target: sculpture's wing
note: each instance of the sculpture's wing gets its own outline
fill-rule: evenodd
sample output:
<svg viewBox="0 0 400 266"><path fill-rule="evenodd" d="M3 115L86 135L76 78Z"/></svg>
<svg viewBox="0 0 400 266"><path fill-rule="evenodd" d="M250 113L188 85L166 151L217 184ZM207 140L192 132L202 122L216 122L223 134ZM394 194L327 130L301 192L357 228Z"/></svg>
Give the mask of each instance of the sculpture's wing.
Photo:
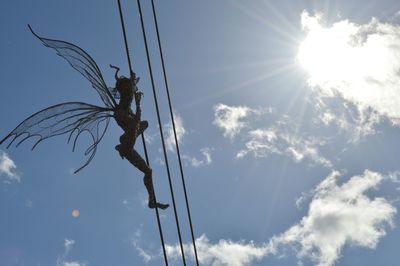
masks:
<svg viewBox="0 0 400 266"><path fill-rule="evenodd" d="M92 138L93 144L88 147L85 152L89 157L85 164L75 171L75 173L79 171L90 163L96 152L97 145L101 140L107 129L113 110L109 108L105 108L80 102L68 102L55 105L42 110L30 116L22 122L2 140L0 140L0 145L8 139L12 138L11 142L8 144L7 148L17 140L16 147L26 140L32 138L37 138L33 146L32 150L43 140L56 136L69 133L68 143L73 138L73 150L75 149L76 143L78 138L82 132L88 132Z"/></svg>
<svg viewBox="0 0 400 266"><path fill-rule="evenodd" d="M93 87L98 93L104 103L108 107L115 107L116 102L106 85L100 70L96 63L89 54L79 47L71 43L65 42L65 41L49 39L41 37L35 33L29 25L28 26L29 28L34 36L35 36L46 46L55 50L56 50L57 54L69 62L70 65L86 78L90 81Z"/></svg>

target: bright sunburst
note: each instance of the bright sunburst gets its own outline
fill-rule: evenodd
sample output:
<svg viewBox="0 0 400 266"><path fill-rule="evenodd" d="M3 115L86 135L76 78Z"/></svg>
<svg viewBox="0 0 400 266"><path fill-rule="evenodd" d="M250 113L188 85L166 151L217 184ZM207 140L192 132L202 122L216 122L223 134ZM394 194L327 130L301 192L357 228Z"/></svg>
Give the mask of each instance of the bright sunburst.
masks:
<svg viewBox="0 0 400 266"><path fill-rule="evenodd" d="M334 83L339 81L357 78L363 69L363 61L362 54L357 46L351 43L351 36L355 34L357 30L346 22L336 24L334 28L324 28L320 22L320 17L310 17L307 13L303 13L302 18L302 25L307 33L306 37L299 47L298 55L298 59L302 67L308 71L311 77L312 83Z"/></svg>
<svg viewBox="0 0 400 266"><path fill-rule="evenodd" d="M365 38L368 34L368 29L363 29L345 20L337 23L330 27L323 27L320 16L311 17L306 13L302 13L302 24L304 29L307 33L306 37L299 47L298 55L298 59L302 67L308 71L312 80L317 83L355 82L366 77L372 77L378 80L385 78L385 67L387 64L387 59L385 52L382 48L384 45L377 39L369 39L367 43Z"/></svg>
<svg viewBox="0 0 400 266"><path fill-rule="evenodd" d="M390 35L397 31L397 27L379 22L377 19L373 19L368 24L360 25L344 20L334 23L329 26L324 26L320 16L310 16L307 12L303 12L301 20L303 28L307 35L299 47L297 58L299 63L309 74L308 82L313 87L318 87L325 93L331 96L333 91L337 92L346 99L357 103L365 107L372 107L381 113L391 116L398 116L397 86L398 82L396 71L399 67L399 63L395 59L398 53L395 49L397 40Z"/></svg>
<svg viewBox="0 0 400 266"><path fill-rule="evenodd" d="M314 79L332 81L344 75L349 72L350 65L343 61L348 57L347 55L351 53L351 48L339 40L338 41L338 36L335 36L328 31L320 27L312 30L308 33L306 38L301 44L299 48L298 59L302 67L306 69ZM352 66L351 69L355 69Z"/></svg>

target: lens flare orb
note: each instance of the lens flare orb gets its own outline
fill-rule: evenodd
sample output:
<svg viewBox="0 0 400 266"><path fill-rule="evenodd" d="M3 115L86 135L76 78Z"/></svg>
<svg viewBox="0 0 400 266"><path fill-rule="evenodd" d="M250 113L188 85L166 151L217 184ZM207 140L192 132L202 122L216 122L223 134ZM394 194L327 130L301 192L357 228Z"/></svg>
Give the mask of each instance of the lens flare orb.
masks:
<svg viewBox="0 0 400 266"><path fill-rule="evenodd" d="M80 211L77 209L73 209L72 211L72 215L74 218L78 218L80 215Z"/></svg>

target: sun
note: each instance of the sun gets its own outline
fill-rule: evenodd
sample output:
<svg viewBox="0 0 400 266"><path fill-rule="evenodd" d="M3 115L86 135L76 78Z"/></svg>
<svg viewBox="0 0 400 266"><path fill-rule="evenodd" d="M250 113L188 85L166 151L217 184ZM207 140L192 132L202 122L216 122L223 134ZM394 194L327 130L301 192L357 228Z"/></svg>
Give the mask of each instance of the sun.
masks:
<svg viewBox="0 0 400 266"><path fill-rule="evenodd" d="M345 39L348 37L346 33L337 32L319 27L317 27L310 30L305 38L299 47L297 58L300 64L309 74L312 81L313 79L316 83L323 82L332 83L338 81L351 79L352 76L357 76L357 72L362 68L362 62L357 57L357 50Z"/></svg>
<svg viewBox="0 0 400 266"><path fill-rule="evenodd" d="M343 98L368 105L372 104L378 106L383 105L380 100L382 87L391 78L390 74L392 65L390 53L390 39L375 33L371 33L367 31L362 27L346 20L339 21L329 26L324 26L320 17L316 16L311 17L306 13L302 13L302 23L303 29L306 34L304 39L300 44L298 49L297 60L300 66L308 72L307 82L313 88L318 88L323 91L326 95L333 95L340 94ZM382 106L385 112L391 112L389 107ZM372 28L377 22L372 21L368 28Z"/></svg>
<svg viewBox="0 0 400 266"><path fill-rule="evenodd" d="M329 84L334 86L344 81L353 81L366 73L370 64L366 64L363 54L365 54L363 47L359 45L354 37L357 33L357 28L345 21L337 23L332 27L324 27L321 22L319 17L311 17L306 13L302 15L302 21L303 29L306 33L304 40L300 43L297 56L297 59L301 67L307 71L310 77L310 82L314 84Z"/></svg>
<svg viewBox="0 0 400 266"><path fill-rule="evenodd" d="M326 32L323 29L311 31L300 45L298 52L298 59L301 66L313 77L326 80L334 78L331 76L335 74L337 69L343 64L342 60L342 56L346 51L347 49L341 45L338 45L336 40L332 38L332 35Z"/></svg>

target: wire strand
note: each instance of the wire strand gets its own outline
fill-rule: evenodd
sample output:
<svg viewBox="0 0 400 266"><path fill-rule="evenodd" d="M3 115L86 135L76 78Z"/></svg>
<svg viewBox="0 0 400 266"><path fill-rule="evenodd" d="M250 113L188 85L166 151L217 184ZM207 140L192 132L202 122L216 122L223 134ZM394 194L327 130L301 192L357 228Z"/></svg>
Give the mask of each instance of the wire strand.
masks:
<svg viewBox="0 0 400 266"><path fill-rule="evenodd" d="M123 33L125 47L128 63L129 69L131 74L133 72L132 67L129 51L125 26L122 9L121 6L120 0L116 1L118 2L119 15L120 17L121 25Z"/></svg>
<svg viewBox="0 0 400 266"><path fill-rule="evenodd" d="M128 45L127 38L123 16L120 0L118 0L118 6L121 23L123 34L126 52L130 73L133 73L130 57ZM162 227L159 215L159 211L157 207L155 207L155 209L157 221L159 232L161 242L164 256L164 261L166 266L168 266L168 261L166 252L164 239L163 234ZM144 150L146 162L149 167L150 167L149 159L146 145L144 135L144 131L142 134L143 151ZM157 203L155 192L154 188L153 188L155 200Z"/></svg>
<svg viewBox="0 0 400 266"><path fill-rule="evenodd" d="M180 245L182 260L184 266L186 263L183 245L180 229L179 220L177 212L171 176L169 168L168 158L166 150L165 143L160 114L155 86L151 63L147 41L146 33L143 19L141 5L139 0L137 2L141 23L143 37L146 53L148 65L151 81L153 93L154 102L155 104L160 133L163 149L163 151L167 172L170 190L173 206L175 218L178 234Z"/></svg>
<svg viewBox="0 0 400 266"><path fill-rule="evenodd" d="M156 31L159 51L160 56L161 60L163 74L166 92L168 100L169 110L171 119L175 142L181 178L184 194L186 204L186 208L189 222L191 235L193 246L196 263L197 266L199 266L199 263L197 251L195 239L190 210L188 197L186 187L185 180L182 163L180 152L177 135L174 116L173 112L172 103L169 90L169 86L167 76L165 64L162 48L161 41L158 24L156 11L154 3L154 0L151 1L154 23Z"/></svg>

